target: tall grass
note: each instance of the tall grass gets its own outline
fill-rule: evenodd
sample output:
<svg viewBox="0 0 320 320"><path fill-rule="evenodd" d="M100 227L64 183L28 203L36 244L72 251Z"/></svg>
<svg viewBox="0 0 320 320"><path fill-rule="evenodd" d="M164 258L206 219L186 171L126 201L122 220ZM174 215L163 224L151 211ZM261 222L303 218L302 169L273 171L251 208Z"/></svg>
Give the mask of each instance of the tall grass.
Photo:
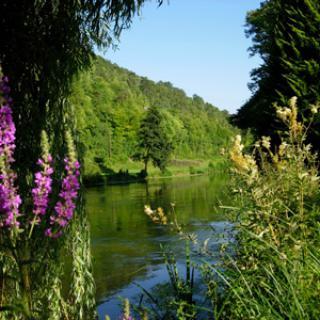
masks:
<svg viewBox="0 0 320 320"><path fill-rule="evenodd" d="M236 230L236 247L223 252L223 265L213 265L210 259L212 252L205 252L209 259L201 266L203 279L208 289L203 293L211 302L211 311L207 317L216 320L258 319L269 320L311 320L320 319L320 254L319 250L320 238L320 198L318 168L318 155L312 151L312 147L306 140L309 127L318 112L319 106L310 106L310 118L307 125L299 121L295 98L291 98L289 107L281 108L277 106L277 114L287 127L287 131L282 134L279 145L272 145L270 137L264 137L255 143L251 154L246 154L240 136L236 137L230 152L230 157L233 163L233 175L235 179L238 204L235 224ZM174 290L184 303L184 309L198 310L192 299L193 286L185 286L188 295L181 295L177 287L173 286ZM170 219L166 217L162 210L151 210L148 206L146 212L155 223L167 224ZM166 263L172 285L179 284L177 271L174 263L169 263L167 258ZM193 313L187 316L179 314L176 309L171 319L201 319L201 314ZM180 235L185 235L174 216L172 223ZM187 258L186 268L190 267Z"/></svg>
<svg viewBox="0 0 320 320"><path fill-rule="evenodd" d="M282 136L280 146L271 146L270 138L264 137L255 144L253 155L244 154L240 135L236 139L230 154L235 166L234 172L237 178L240 205L238 209L238 247L236 256L227 260L224 275L213 269L223 283L223 299L218 299L212 294L213 302L219 310L216 314L216 319L295 319L320 319L320 280L319 225L320 217L319 202L320 198L317 155L312 152L312 146L306 143L308 127L297 119L296 98L292 98L288 108L277 108L278 117L288 126L288 131ZM318 106L312 106L310 110L311 121L318 110Z"/></svg>

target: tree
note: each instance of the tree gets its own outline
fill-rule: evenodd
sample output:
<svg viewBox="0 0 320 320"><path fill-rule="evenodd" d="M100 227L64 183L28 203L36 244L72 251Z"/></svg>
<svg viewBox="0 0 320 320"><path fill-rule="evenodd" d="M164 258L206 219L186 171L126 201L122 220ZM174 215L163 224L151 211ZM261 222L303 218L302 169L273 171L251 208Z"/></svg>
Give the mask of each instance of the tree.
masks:
<svg viewBox="0 0 320 320"><path fill-rule="evenodd" d="M30 171L34 171L36 160L41 152L39 146L41 131L46 130L55 142L57 151L62 148L63 140L61 127L65 125L65 114L69 109L66 100L70 92L70 85L74 76L90 65L94 47L105 48L118 38L123 28L129 27L133 17L141 8L145 0L64 0L1 0L0 5L0 27L2 31L0 51L0 61L4 74L9 77L12 90L11 95L15 104L13 110L13 114L17 129L16 165L19 169L19 185L27 185ZM160 5L163 0L156 0Z"/></svg>
<svg viewBox="0 0 320 320"><path fill-rule="evenodd" d="M155 107L150 107L147 112L146 116L141 122L138 134L138 140L137 151L134 156L134 159L144 162L144 172L147 176L148 163L150 161L163 172L167 164L170 154L173 149L172 145L169 141L167 135L163 129L162 124L163 118L159 110Z"/></svg>
<svg viewBox="0 0 320 320"><path fill-rule="evenodd" d="M9 77L12 90L10 94L14 104L12 109L16 132L15 162L12 169L17 173L18 180L16 186L23 201L20 206L21 215L19 221L23 225L28 225L28 218L32 209L32 177L37 171L37 159L41 156L40 137L44 129L48 134L52 152L59 159L63 159L67 144L63 134L66 127L73 129L73 115L67 102L73 78L82 70L90 65L94 47L105 48L118 38L122 29L129 27L133 17L146 0L0 0L0 24L1 32L0 61L4 74ZM88 230L80 194L75 219L65 235L53 246L49 248L41 262L41 271L30 266L29 262L38 261L38 253L42 248L43 233L39 233L38 241L34 241L26 232L20 234L19 238L14 244L14 249L20 252L14 258L22 262L26 284L37 301L33 304L31 297L23 297L14 303L17 313L14 318L28 319L63 318L56 314L51 317L46 314L46 307L61 313L61 304L57 299L62 288L63 271L62 252L70 251L73 256L71 280L72 296L69 300L69 304L77 314L66 316L73 319L94 319L95 304L92 302L94 295L93 281L91 277ZM12 287L5 285L3 281L12 270L12 262L4 265L2 257L6 257L6 248L9 244L5 236L7 229L0 225L0 287L9 297ZM63 161L58 161L53 176L54 181L62 180ZM13 319L11 315L7 316L2 294L0 301L1 319ZM43 287L49 278L51 283L47 288L52 291L47 294ZM34 309L42 310L40 316L34 316ZM22 305L28 305L28 310L20 310Z"/></svg>
<svg viewBox="0 0 320 320"><path fill-rule="evenodd" d="M319 103L320 96L320 2L316 0L269 0L262 3L260 8L249 13L247 17L247 35L253 37L253 45L250 50L252 54L260 54L264 64L251 72L252 79L251 88L253 92L253 96L239 111L235 119L237 124L243 127L253 127L259 135L271 135L275 130L282 129L281 123L276 120L274 104L287 105L289 99L293 96L298 96L298 105L300 118L310 117L310 104ZM313 140L318 133L315 125L313 129Z"/></svg>

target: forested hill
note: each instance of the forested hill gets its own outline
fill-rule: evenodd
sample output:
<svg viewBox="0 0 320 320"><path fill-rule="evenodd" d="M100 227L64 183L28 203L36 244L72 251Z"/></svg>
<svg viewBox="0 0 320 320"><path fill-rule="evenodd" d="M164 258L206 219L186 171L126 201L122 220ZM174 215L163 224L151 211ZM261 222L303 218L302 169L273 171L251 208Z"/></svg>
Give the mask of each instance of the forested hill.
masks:
<svg viewBox="0 0 320 320"><path fill-rule="evenodd" d="M81 141L84 147L85 175L101 174L101 167L107 167L112 168L115 163L130 161L135 150L137 134L140 122L149 106L157 106L164 117L163 125L174 147L171 159L211 159L219 154L220 150L230 142L230 138L234 133L234 129L229 125L227 112L220 110L205 101L200 96L187 97L183 90L175 88L168 82L155 82L139 76L108 61L98 56L90 71L86 72L75 82L72 95L70 100L74 107Z"/></svg>

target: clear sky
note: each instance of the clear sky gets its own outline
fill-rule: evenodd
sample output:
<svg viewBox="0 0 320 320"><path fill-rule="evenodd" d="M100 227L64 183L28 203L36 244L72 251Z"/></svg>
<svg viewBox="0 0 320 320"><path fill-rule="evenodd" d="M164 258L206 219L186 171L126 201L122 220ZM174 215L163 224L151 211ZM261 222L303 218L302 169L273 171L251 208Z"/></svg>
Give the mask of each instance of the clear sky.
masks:
<svg viewBox="0 0 320 320"><path fill-rule="evenodd" d="M247 85L250 80L249 72L260 63L259 58L250 58L247 49L251 44L251 40L245 37L244 28L246 12L259 7L261 0L170 0L169 4L165 2L159 9L155 1L147 2L139 17L135 18L131 28L123 32L117 51L109 49L104 55L107 59L140 75L156 81L170 81L173 85L182 89L190 96L196 94L218 107L233 113L251 96Z"/></svg>

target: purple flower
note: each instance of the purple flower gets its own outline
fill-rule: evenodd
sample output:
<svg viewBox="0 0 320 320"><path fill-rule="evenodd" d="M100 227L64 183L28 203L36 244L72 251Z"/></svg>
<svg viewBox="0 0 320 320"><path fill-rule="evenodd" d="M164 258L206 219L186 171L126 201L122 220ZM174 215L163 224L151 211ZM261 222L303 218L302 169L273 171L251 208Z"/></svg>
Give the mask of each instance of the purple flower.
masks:
<svg viewBox="0 0 320 320"><path fill-rule="evenodd" d="M14 160L13 156L15 148L15 135L16 129L13 121L11 108L12 100L9 96L10 90L7 76L0 78L0 227L19 227L18 217L22 214L18 211L22 201L15 184L17 174L12 170L11 165ZM58 238L63 234L63 230L69 223L73 217L76 206L76 200L80 186L78 178L80 174L80 164L75 158L75 152L72 139L71 134L67 134L67 140L69 148L69 157L64 160L66 173L61 186L61 190L59 194L59 199L54 208L54 212L49 216L45 231L45 236L53 238ZM53 172L52 163L52 158L49 152L49 145L47 137L44 131L42 138L43 138L43 154L37 163L41 169L35 173L35 185L32 190L33 208L33 217L30 230L29 237L31 237L34 225L40 222L41 218L45 216L48 210L50 193L52 192L52 176Z"/></svg>
<svg viewBox="0 0 320 320"><path fill-rule="evenodd" d="M17 176L13 173L3 173L0 177L0 211L2 215L0 222L0 226L9 226L7 227L19 226L17 219L20 215L19 211L19 207L21 203L21 199L17 192L16 188L14 186L14 182Z"/></svg>
<svg viewBox="0 0 320 320"><path fill-rule="evenodd" d="M51 166L52 162L52 158L50 154L45 156L41 159L39 159L37 163L41 167L41 171L35 173L35 186L32 190L33 202L34 205L33 212L36 217L36 222L40 222L40 216L44 216L47 210L49 201L49 195L52 190L52 180L51 176L53 172L53 168Z"/></svg>
<svg viewBox="0 0 320 320"><path fill-rule="evenodd" d="M20 215L19 211L19 207L22 201L15 186L16 175L11 168L11 164L14 160L13 155L15 148L15 126L12 118L11 99L8 95L10 91L8 84L8 77L2 77L0 81L0 100L1 104L0 111L0 172L0 227L6 226L9 227L18 227L19 223L17 220Z"/></svg>
<svg viewBox="0 0 320 320"><path fill-rule="evenodd" d="M80 186L78 179L80 173L79 172L80 165L78 161L73 161L67 157L64 161L65 163L66 176L64 178L62 182L62 186L61 190L59 194L60 200L56 203L55 208L55 213L50 217L50 221L51 227L46 229L45 235L49 237L59 237L62 233L62 229L65 228L73 217L76 206L76 200Z"/></svg>

